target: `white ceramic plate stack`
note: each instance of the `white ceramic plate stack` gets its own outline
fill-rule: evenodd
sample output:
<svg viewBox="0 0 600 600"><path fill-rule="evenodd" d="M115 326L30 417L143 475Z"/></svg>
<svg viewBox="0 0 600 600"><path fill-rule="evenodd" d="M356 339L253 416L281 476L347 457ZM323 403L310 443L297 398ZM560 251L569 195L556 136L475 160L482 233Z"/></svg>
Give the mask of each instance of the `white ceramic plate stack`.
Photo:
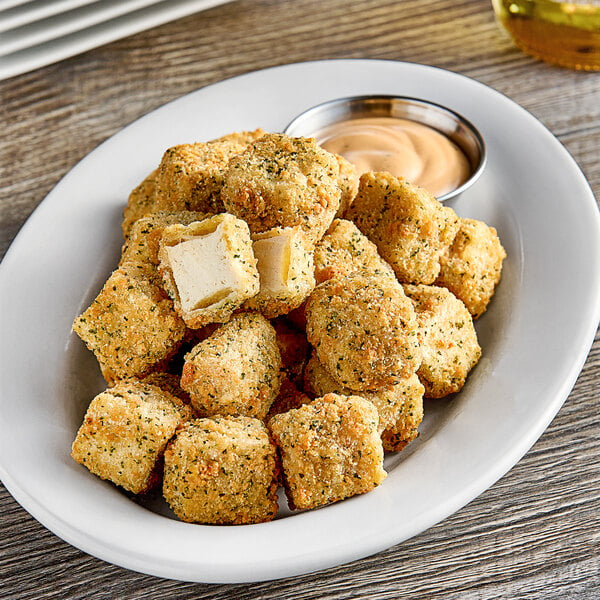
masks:
<svg viewBox="0 0 600 600"><path fill-rule="evenodd" d="M593 193L571 156L543 125L514 102L476 81L432 67L388 61L336 60L282 66L226 80L178 99L145 116L103 143L64 177L25 224L0 265L0 478L19 503L53 532L84 551L127 568L164 577L205 582L240 582L296 575L357 559L396 544L435 524L469 502L510 469L541 435L568 395L586 359L600 316L600 218ZM283 502L277 519L269 523L229 527L194 525L169 518L164 505L138 504L70 459L70 447L91 398L105 387L94 357L71 331L72 319L89 305L118 261L121 244L120 221L129 191L158 164L165 149L177 143L208 140L232 131L257 128L281 132L300 112L330 99L369 94L406 95L442 104L464 116L480 130L488 148L488 164L478 182L450 204L461 216L482 219L497 229L508 254L497 293L476 327L484 355L462 391L450 400L427 402L419 438L404 451L386 456L387 479L375 491L314 511L291 515Z"/></svg>
<svg viewBox="0 0 600 600"><path fill-rule="evenodd" d="M229 1L224 0L0 0L0 79L5 79L52 63L138 32Z"/></svg>

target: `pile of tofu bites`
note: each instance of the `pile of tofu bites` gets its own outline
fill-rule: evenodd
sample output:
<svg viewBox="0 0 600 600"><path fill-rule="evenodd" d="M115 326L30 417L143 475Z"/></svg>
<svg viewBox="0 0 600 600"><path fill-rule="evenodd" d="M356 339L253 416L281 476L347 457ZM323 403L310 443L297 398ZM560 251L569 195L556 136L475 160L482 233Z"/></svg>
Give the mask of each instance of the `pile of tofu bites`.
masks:
<svg viewBox="0 0 600 600"><path fill-rule="evenodd" d="M72 447L72 457L97 475L137 495L158 486L175 514L184 521L211 524L243 524L270 521L278 514L278 486L283 485L290 509L312 509L372 490L385 479L384 452L398 452L417 436L423 416L423 397L441 398L460 391L481 353L472 321L484 312L498 282L505 253L494 229L480 221L462 218L423 189L384 172L359 175L346 159L323 150L314 140L258 131L233 133L211 142L179 145L166 150L159 166L130 195L122 224L125 241L120 262L88 309L74 320L73 329L95 354L108 388L92 400Z"/></svg>

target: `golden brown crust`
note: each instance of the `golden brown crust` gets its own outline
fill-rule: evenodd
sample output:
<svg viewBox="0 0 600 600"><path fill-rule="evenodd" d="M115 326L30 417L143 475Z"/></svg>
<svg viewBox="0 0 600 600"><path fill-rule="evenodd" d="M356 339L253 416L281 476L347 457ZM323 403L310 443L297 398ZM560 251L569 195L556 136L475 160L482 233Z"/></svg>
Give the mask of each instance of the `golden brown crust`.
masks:
<svg viewBox="0 0 600 600"><path fill-rule="evenodd" d="M241 415L264 418L279 391L281 380L281 359L274 328L262 315L255 313L241 313L236 315L207 339L201 342L186 355L180 386L189 393L193 406L203 415Z"/></svg>
<svg viewBox="0 0 600 600"><path fill-rule="evenodd" d="M359 183L359 176L356 167L350 162L342 156L336 154L335 157L338 163L339 169L338 184L341 191L340 204L335 217L342 218L352 204L358 191Z"/></svg>
<svg viewBox="0 0 600 600"><path fill-rule="evenodd" d="M230 159L244 150L245 144L229 140L205 143L181 144L168 149L163 156L156 177L155 210L172 211L198 211L212 214L216 214L224 211L220 196L224 173Z"/></svg>
<svg viewBox="0 0 600 600"><path fill-rule="evenodd" d="M384 450L395 451L400 441L404 442L403 447L418 436L418 427L423 417L423 398L424 388L415 373L409 377L392 386L375 391L363 391L355 394L370 401L377 408L379 419L379 431L384 441ZM344 395L353 395L352 391L336 382L318 359L314 352L307 365L305 372L305 391L315 397L323 396L328 393L334 393ZM392 443L393 438L396 443Z"/></svg>
<svg viewBox="0 0 600 600"><path fill-rule="evenodd" d="M287 377L283 377L279 393L269 410L264 420L267 424L271 418L277 414L285 413L292 409L298 408L303 405L312 402L311 398L297 388L295 384L290 381Z"/></svg>
<svg viewBox="0 0 600 600"><path fill-rule="evenodd" d="M272 520L278 511L276 448L271 444L265 425L260 420L244 417L218 417L192 420L182 428L168 446L165 452L163 490L164 497L179 518L188 522L219 524L241 524L258 523Z"/></svg>
<svg viewBox="0 0 600 600"><path fill-rule="evenodd" d="M356 391L377 389L395 384L413 374L420 364L420 353L417 335L417 323L412 303L405 295L400 284L388 278L352 275L342 278L329 280L317 286L307 302L306 311L308 340L315 348L320 361L338 383Z"/></svg>
<svg viewBox="0 0 600 600"><path fill-rule="evenodd" d="M173 304L156 281L156 275L152 268L127 262L113 272L96 298L85 312L74 320L73 330L95 354L105 379L110 383L116 380L144 376L156 368L159 363L166 360L175 353L184 335L185 325L173 309Z"/></svg>
<svg viewBox="0 0 600 600"><path fill-rule="evenodd" d="M389 277L395 281L396 277L393 270L389 264L381 258L374 243L369 240L352 222L342 219L335 219L327 232L317 244L314 255L315 277L317 284L332 278L341 277L357 272L367 275Z"/></svg>
<svg viewBox="0 0 600 600"><path fill-rule="evenodd" d="M341 192L338 185L339 167L334 156L319 147L313 139L291 138L282 134L266 134L229 162L225 177L225 182L221 195L226 210L245 220L253 234L263 232L276 227L301 227L314 245L322 236L330 224L339 206Z"/></svg>
<svg viewBox="0 0 600 600"><path fill-rule="evenodd" d="M459 229L453 242L441 258L441 269L435 284L448 288L457 297L462 300L473 317L477 318L485 311L499 281L501 276L502 264L506 254L495 229L480 221L472 219L461 219Z"/></svg>
<svg viewBox="0 0 600 600"><path fill-rule="evenodd" d="M442 206L433 195L401 178L397 178L387 173L366 173L361 176L358 193L351 207L346 214L346 218L353 220L361 231L377 245L380 254L393 268L399 281L406 283L421 283L432 284L436 279L440 270L440 256L451 243L458 229L458 217L451 208Z"/></svg>
<svg viewBox="0 0 600 600"><path fill-rule="evenodd" d="M440 398L459 391L463 386L469 372L478 361L481 355L481 351L471 316L464 304L445 288L422 285L404 285L405 292L414 304L418 322L422 354L422 363L417 373L425 388L425 397Z"/></svg>
<svg viewBox="0 0 600 600"><path fill-rule="evenodd" d="M156 386L135 381L123 381L95 397L90 404L72 447L72 458L95 474L137 494L148 490L154 481L155 467L167 443L179 426L192 417L192 410L175 397Z"/></svg>
<svg viewBox="0 0 600 600"><path fill-rule="evenodd" d="M307 509L319 507L358 494L368 492L381 483L386 476L383 466L383 448L378 432L378 417L376 408L368 401L357 396L343 396L335 394L327 395L301 407L273 417L269 422L269 429L274 440L280 450L286 491L290 508Z"/></svg>
<svg viewBox="0 0 600 600"><path fill-rule="evenodd" d="M156 190L156 181L159 169L155 169L131 192L128 199L128 203L124 210L123 216L122 227L123 236L126 240L131 227L134 222L140 218L154 211Z"/></svg>
<svg viewBox="0 0 600 600"><path fill-rule="evenodd" d="M266 132L261 128L257 128L257 129L250 131L233 132L222 136L218 138L211 140L210 143L221 142L231 142L243 145L245 146L255 141L265 135Z"/></svg>

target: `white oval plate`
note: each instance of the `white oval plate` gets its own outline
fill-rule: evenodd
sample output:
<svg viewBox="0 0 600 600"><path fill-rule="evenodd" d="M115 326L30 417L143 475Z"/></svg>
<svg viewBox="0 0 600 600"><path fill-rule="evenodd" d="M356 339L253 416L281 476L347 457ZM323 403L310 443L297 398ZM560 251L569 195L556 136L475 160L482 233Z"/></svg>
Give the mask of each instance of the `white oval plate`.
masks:
<svg viewBox="0 0 600 600"><path fill-rule="evenodd" d="M163 577L202 582L240 582L278 578L322 569L375 553L423 531L465 505L509 470L540 436L569 393L589 351L600 315L600 220L594 197L577 165L551 133L521 107L486 86L462 76L426 66L385 61L349 60L295 64L260 71L227 80L182 97L133 123L87 156L56 186L24 226L3 261L0 272L0 350L0 478L18 502L45 526L81 550L123 567ZM488 146L488 167L477 184L452 204L460 215L484 220L496 227L508 253L501 284L487 313L476 323L484 353L463 391L450 401L428 402L421 437L405 451L386 459L389 476L376 491L315 511L289 516L285 511L272 523L233 527L192 525L177 521L135 503L115 487L91 475L70 458L70 446L90 399L104 387L94 357L70 331L72 319L88 306L119 258L121 212L129 192L158 163L164 150L173 144L211 139L228 132L261 126L267 130L282 130L299 112L325 100L358 94L395 94L419 97L442 104L464 115L479 128Z"/></svg>

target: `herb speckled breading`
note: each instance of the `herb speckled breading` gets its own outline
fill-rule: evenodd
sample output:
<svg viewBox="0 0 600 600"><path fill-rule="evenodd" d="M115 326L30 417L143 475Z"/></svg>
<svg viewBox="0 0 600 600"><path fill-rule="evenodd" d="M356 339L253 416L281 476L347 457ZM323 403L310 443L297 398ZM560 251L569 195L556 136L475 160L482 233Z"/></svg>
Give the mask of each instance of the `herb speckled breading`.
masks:
<svg viewBox="0 0 600 600"><path fill-rule="evenodd" d="M156 181L158 169L155 169L131 192L128 198L128 202L123 214L122 229L123 236L126 240L133 222L150 213L155 211Z"/></svg>
<svg viewBox="0 0 600 600"><path fill-rule="evenodd" d="M400 284L388 278L352 275L342 278L331 279L317 286L307 302L306 311L308 340L315 348L319 359L334 379L344 386L356 391L377 389L395 384L408 377L418 369L421 358L417 335L417 321L412 303L405 295Z"/></svg>
<svg viewBox="0 0 600 600"><path fill-rule="evenodd" d="M164 287L174 302L175 309L190 328L197 329L214 322L225 323L237 308L259 291L259 275L248 228L245 222L225 212L188 225L171 225L164 228L161 239L159 254L159 271L163 278ZM184 250L176 258L172 253L175 247L184 248L191 243L202 244L200 258L193 251L183 260Z"/></svg>
<svg viewBox="0 0 600 600"><path fill-rule="evenodd" d="M123 381L95 397L90 404L72 447L72 458L101 478L109 480L136 494L146 491L161 479L156 467L166 445L179 426L193 416L192 409L173 396L156 386L135 381Z"/></svg>
<svg viewBox="0 0 600 600"><path fill-rule="evenodd" d="M279 391L281 380L281 358L274 329L268 320L258 313L239 313L205 340L196 345L186 356L180 386L189 393L192 404L203 416L220 415L240 415L264 418Z"/></svg>
<svg viewBox="0 0 600 600"><path fill-rule="evenodd" d="M267 425L280 451L286 492L291 509L312 509L358 494L370 491L382 482L386 476L383 466L383 447L378 431L378 413L372 403L358 396L343 396L335 394L327 395L301 407L273 417Z"/></svg>
<svg viewBox="0 0 600 600"><path fill-rule="evenodd" d="M474 318L478 318L485 311L499 281L501 276L502 264L506 254L495 229L480 221L472 219L461 219L459 230L451 245L441 257L441 269L436 284L447 288L464 303Z"/></svg>
<svg viewBox="0 0 600 600"><path fill-rule="evenodd" d="M384 450L396 452L418 436L418 427L423 417L423 398L424 388L415 373L396 384L376 391L364 391L357 393L337 383L313 353L305 371L305 391L315 397L323 396L328 393L347 395L355 394L372 402L377 409L379 418L379 431L384 441Z"/></svg>
<svg viewBox="0 0 600 600"><path fill-rule="evenodd" d="M350 221L342 219L336 219L316 247L314 257L316 282L319 283L337 277L342 277L357 272L374 276L387 276L396 281L394 272L390 265L382 259L378 252L376 245L372 242Z"/></svg>
<svg viewBox="0 0 600 600"><path fill-rule="evenodd" d="M339 170L338 184L341 191L340 204L335 217L342 218L353 202L358 191L359 181L359 176L356 167L350 162L342 156L336 154L335 157L338 162Z"/></svg>
<svg viewBox="0 0 600 600"><path fill-rule="evenodd" d="M270 441L266 428L260 420L244 417L218 417L198 419L187 423L170 443L165 451L164 466L163 495L178 517L184 521L211 524L245 524L269 521L275 517L278 507L276 490L278 473L275 448Z"/></svg>
<svg viewBox="0 0 600 600"><path fill-rule="evenodd" d="M399 281L403 283L419 283L432 284L436 279L440 270L440 256L450 245L458 229L459 219L453 210L440 204L435 197L425 190L387 173L366 173L361 176L358 193L352 205L346 214L346 218L354 221L358 227L377 247L381 256L392 266Z"/></svg>
<svg viewBox="0 0 600 600"><path fill-rule="evenodd" d="M339 207L341 191L338 185L339 167L335 157L318 146L314 139L292 138L283 134L267 134L247 147L245 151L232 159L228 165L221 195L226 210L247 222L253 235L278 227L290 227L301 226L313 244L325 233Z"/></svg>
<svg viewBox="0 0 600 600"><path fill-rule="evenodd" d="M297 388L298 387L285 376L282 381L279 393L272 405L264 420L267 424L271 418L277 414L285 413L294 408L298 408L304 404L310 403L313 399Z"/></svg>
<svg viewBox="0 0 600 600"><path fill-rule="evenodd" d="M116 380L143 376L156 369L159 363L171 357L176 351L184 335L186 325L175 312L171 301L160 286L154 271L151 267L126 262L113 272L96 298L85 312L74 320L73 330L95 354L105 379L110 383Z"/></svg>
<svg viewBox="0 0 600 600"><path fill-rule="evenodd" d="M445 288L435 286L417 285L405 285L404 289L408 297L413 301L419 326L419 334L423 360L417 373L425 388L425 397L440 398L459 391L463 386L469 372L478 361L481 355L481 351L471 316L464 304Z"/></svg>

